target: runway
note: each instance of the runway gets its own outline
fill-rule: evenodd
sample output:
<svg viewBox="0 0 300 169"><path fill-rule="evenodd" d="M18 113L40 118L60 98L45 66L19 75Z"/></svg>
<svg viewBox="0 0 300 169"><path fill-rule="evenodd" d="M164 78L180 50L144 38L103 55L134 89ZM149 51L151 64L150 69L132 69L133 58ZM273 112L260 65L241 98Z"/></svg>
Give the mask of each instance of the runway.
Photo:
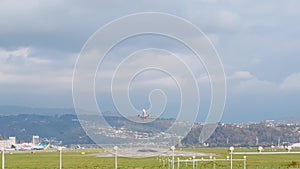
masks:
<svg viewBox="0 0 300 169"><path fill-rule="evenodd" d="M117 155L121 157L143 157L162 156L172 156L172 152L173 151L164 149L158 148L122 148L118 150ZM181 156L185 157L189 156L190 157L194 156L198 157L209 156L216 156L216 154L210 153L192 152L176 150L174 152L175 157L176 156ZM115 152L112 150L108 151L102 152L94 155L97 157L111 157L115 156Z"/></svg>

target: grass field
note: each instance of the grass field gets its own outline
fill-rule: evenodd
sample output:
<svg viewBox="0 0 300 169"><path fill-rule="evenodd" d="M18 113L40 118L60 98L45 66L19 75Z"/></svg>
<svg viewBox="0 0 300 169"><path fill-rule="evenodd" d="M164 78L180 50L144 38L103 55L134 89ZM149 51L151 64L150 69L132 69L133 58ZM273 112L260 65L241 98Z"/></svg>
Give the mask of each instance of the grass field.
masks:
<svg viewBox="0 0 300 169"><path fill-rule="evenodd" d="M10 169L34 169L59 168L59 152L38 152L34 153L28 152L20 153L5 154L5 168ZM91 155L103 151L100 149L85 150L85 154L81 154L81 151L63 151L63 168L68 169L85 169L89 168L94 169L98 168L101 169L109 169L114 168L114 158L110 157L96 157ZM290 154L286 155L247 155L247 169L273 169L300 168L300 154ZM168 157L131 158L120 158L118 160L118 168L123 169L148 169L169 168L166 162ZM183 149L187 151L204 152L214 153L218 154L217 159L225 159L229 154L228 149L222 148L204 148L202 149ZM213 168L213 162L198 162L196 167L200 169ZM229 161L216 162L216 169L221 169L230 168L230 162ZM243 161L233 162L233 169L243 168ZM188 168L192 168L192 163L181 163L179 167L183 169ZM236 147L235 152L256 151L256 149L237 149ZM238 158L242 159L244 155L234 155L234 159ZM179 157L182 159L186 159L189 157ZM175 168L177 168L177 163L175 163ZM201 158L200 156L195 158Z"/></svg>

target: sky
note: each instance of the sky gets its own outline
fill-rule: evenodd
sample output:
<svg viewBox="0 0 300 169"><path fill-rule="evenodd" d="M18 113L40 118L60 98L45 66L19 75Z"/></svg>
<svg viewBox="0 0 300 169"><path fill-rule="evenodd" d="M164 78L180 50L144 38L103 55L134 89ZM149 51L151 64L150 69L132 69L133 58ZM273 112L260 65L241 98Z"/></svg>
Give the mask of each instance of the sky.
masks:
<svg viewBox="0 0 300 169"><path fill-rule="evenodd" d="M185 19L192 23L204 32L214 45L223 64L227 83L227 98L222 120L226 122L235 122L256 121L296 116L300 116L300 50L299 46L300 42L300 1L296 0L273 1L269 0L255 1L247 0L243 1L235 0L209 0L131 1L111 1L107 2L95 1L44 1L30 0L26 1L8 0L0 0L0 105L17 105L35 107L52 107L69 108L73 107L72 90L72 77L77 58L83 46L89 38L100 28L111 21L127 15L139 12L161 12L171 14ZM200 105L200 114L197 120L202 122L209 109L211 97L209 83L209 78L202 64L195 61L190 52L179 44L170 39L153 35L146 35L142 37L135 37L118 44L107 56L103 65L105 70L111 70L121 62L123 56L144 48L159 48L171 51L179 56L189 65L195 76L199 85ZM132 90L130 94L133 105L138 109L149 107L148 95L152 88L161 88L169 96L166 108L166 116L175 117L174 112L178 108L180 97L178 87L168 75L153 71L136 77L136 83L132 83ZM99 68L97 76L95 80L98 103L102 110L109 111L115 111L109 88L103 87L107 80L105 76L112 76ZM153 56L148 57L143 63L149 63ZM177 66L170 62L168 66L172 67Z"/></svg>

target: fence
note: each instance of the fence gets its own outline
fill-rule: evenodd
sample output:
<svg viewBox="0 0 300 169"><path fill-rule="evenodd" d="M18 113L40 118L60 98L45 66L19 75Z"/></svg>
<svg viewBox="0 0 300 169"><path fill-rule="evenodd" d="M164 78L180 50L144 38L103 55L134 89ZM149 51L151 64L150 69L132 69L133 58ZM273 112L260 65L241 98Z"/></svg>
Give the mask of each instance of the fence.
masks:
<svg viewBox="0 0 300 169"><path fill-rule="evenodd" d="M196 157L185 159L180 159L178 156L177 160L174 160L174 162L168 157L163 158L159 158L159 160L160 164L164 167L173 168L177 167L177 169L183 168L187 168L198 169L203 167L205 168L209 168L208 165L206 165L204 166L205 163L209 163L211 168L213 169L217 169L217 164L224 163L228 163L228 165L231 165L233 161L234 162L242 162L243 164L243 168L246 169L246 157L245 155L243 159L230 159L228 155L227 158L223 159L218 159L215 157L210 156L210 158L208 159L203 157L199 159L195 158Z"/></svg>

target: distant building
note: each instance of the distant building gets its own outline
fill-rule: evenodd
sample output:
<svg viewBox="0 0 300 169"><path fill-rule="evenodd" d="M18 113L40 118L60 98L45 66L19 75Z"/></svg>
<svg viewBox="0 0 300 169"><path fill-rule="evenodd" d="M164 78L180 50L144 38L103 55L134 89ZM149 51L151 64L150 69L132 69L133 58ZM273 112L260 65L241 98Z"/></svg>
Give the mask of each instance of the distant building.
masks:
<svg viewBox="0 0 300 169"><path fill-rule="evenodd" d="M16 137L9 137L9 139L5 140L0 140L0 150L5 149L11 148L11 146L16 144Z"/></svg>
<svg viewBox="0 0 300 169"><path fill-rule="evenodd" d="M9 139L8 139L12 145L15 145L16 143L16 137L9 137Z"/></svg>
<svg viewBox="0 0 300 169"><path fill-rule="evenodd" d="M39 136L35 135L32 137L32 140L33 146L37 146L40 142Z"/></svg>

